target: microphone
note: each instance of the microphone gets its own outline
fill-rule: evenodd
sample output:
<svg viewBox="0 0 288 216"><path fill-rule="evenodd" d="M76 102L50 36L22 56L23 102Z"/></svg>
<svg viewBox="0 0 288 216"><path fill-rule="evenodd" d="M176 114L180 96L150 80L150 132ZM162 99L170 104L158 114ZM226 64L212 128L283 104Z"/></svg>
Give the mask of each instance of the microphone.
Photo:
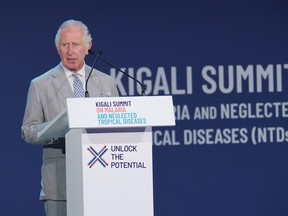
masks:
<svg viewBox="0 0 288 216"><path fill-rule="evenodd" d="M96 56L93 63L90 71L88 76L86 80L85 87L86 91L85 92L85 97L89 97L89 94L87 86L88 86L88 81L90 77L96 63L100 57L100 56L102 53L102 51L100 50L96 53L98 54L93 54ZM91 50L88 50L89 54L91 53L89 51Z"/></svg>
<svg viewBox="0 0 288 216"><path fill-rule="evenodd" d="M137 79L125 72L119 68L115 66L101 57L99 56L102 54L102 50L100 55L96 54L95 53L92 49L90 49L88 50L89 54L96 56L97 59L97 57L110 66L116 69L127 76L132 79L136 82L141 86L141 95L144 96L145 96L145 91L142 83ZM97 54L99 52L98 50Z"/></svg>

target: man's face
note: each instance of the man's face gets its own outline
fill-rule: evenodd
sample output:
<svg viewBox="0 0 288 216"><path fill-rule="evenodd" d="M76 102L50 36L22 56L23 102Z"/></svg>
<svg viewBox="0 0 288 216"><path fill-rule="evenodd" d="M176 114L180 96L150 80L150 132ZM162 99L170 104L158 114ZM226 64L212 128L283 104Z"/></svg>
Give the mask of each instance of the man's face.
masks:
<svg viewBox="0 0 288 216"><path fill-rule="evenodd" d="M79 71L82 67L84 63L84 59L86 54L88 54L88 50L91 46L90 44L86 49L84 42L83 34L83 30L79 28L75 27L71 27L63 30L60 37L60 41L58 49L57 48L61 60L63 65L68 69L75 72Z"/></svg>

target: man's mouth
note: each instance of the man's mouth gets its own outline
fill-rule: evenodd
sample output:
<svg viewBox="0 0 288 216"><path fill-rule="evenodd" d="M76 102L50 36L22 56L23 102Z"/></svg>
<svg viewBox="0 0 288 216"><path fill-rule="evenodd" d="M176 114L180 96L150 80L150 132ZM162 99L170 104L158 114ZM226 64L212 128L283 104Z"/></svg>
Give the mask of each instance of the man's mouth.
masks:
<svg viewBox="0 0 288 216"><path fill-rule="evenodd" d="M71 63L73 63L77 60L74 58L67 58L67 61Z"/></svg>

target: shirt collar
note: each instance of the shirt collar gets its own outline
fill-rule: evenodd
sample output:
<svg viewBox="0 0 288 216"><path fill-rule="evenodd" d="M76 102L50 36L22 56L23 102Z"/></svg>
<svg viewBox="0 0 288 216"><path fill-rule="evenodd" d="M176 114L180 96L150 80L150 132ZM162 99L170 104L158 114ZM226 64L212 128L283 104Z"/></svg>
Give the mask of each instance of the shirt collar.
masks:
<svg viewBox="0 0 288 216"><path fill-rule="evenodd" d="M62 63L61 61L62 68L63 66L64 71L67 76L67 77L72 76L72 74L76 73L74 72L73 72L66 68ZM78 74L82 77L86 78L85 77L85 61L82 67L77 73Z"/></svg>

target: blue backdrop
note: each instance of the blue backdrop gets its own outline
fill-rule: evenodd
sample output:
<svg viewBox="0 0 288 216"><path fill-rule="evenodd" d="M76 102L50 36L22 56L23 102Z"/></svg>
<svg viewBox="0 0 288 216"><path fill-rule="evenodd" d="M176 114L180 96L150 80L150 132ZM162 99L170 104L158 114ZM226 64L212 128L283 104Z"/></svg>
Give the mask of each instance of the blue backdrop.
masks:
<svg viewBox="0 0 288 216"><path fill-rule="evenodd" d="M245 216L283 216L288 214L288 170L288 138L287 127L288 107L287 102L288 60L287 41L288 37L287 18L288 3L283 0L215 1L211 0L193 1L160 0L130 1L74 1L37 1L29 0L15 2L11 1L2 1L0 9L1 35L0 51L2 83L1 88L1 144L2 148L0 160L2 166L0 203L1 215L10 216L21 215L38 216L44 214L42 205L38 200L40 188L41 147L26 144L21 140L20 131L26 100L26 96L30 80L59 63L59 59L54 46L54 36L59 25L64 21L71 18L83 21L90 29L93 39L93 50L103 50L103 57L143 81L148 95L158 95L173 94L176 122L176 127L154 128L154 199L156 216L192 216L222 215ZM114 73L114 70L99 62L96 68L115 76L121 95L140 95L136 84ZM91 65L94 57L87 57L86 62Z"/></svg>

